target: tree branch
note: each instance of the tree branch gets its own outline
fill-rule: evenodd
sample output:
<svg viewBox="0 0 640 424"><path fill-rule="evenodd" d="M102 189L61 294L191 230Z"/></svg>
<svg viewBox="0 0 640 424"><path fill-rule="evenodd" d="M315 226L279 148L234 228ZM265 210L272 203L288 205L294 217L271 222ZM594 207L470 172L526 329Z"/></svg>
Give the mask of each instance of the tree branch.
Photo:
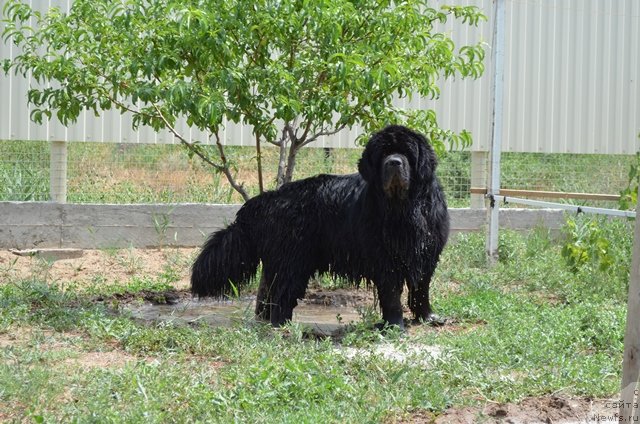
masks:
<svg viewBox="0 0 640 424"><path fill-rule="evenodd" d="M157 111L158 115L172 134L184 145L192 152L202 159L205 162L210 165L219 172L224 173L231 186L243 197L244 201L249 200L249 196L244 189L242 184L237 183L230 170L229 165L224 152L224 148L217 132L213 133L216 139L216 144L218 148L222 165L220 165L212 161L208 156L204 154L200 146L185 139L169 122L164 116L162 112L156 103L152 103L153 107Z"/></svg>
<svg viewBox="0 0 640 424"><path fill-rule="evenodd" d="M309 120L300 139L301 145L304 146L309 132L312 126L312 122L313 121Z"/></svg>
<svg viewBox="0 0 640 424"><path fill-rule="evenodd" d="M271 144L276 146L280 146L282 140L278 141L272 140L265 138L266 141ZM263 127L266 130L275 120L276 119L274 115Z"/></svg>
<svg viewBox="0 0 640 424"><path fill-rule="evenodd" d="M289 122L287 122L284 127L283 132L284 133L288 134L288 136L291 141L292 146L296 145L296 144L298 140L294 131L293 128Z"/></svg>
<svg viewBox="0 0 640 424"><path fill-rule="evenodd" d="M218 171L223 171L224 167L214 162L199 149L195 143L190 142L181 135L169 122L164 116L156 103L152 103L153 107L157 111L158 115L165 125L174 136L184 145L191 151L199 157L208 164L215 168Z"/></svg>
<svg viewBox="0 0 640 424"><path fill-rule="evenodd" d="M131 113L141 115L145 115L149 117L153 117L153 115L148 114L137 109L134 109L126 104L122 102L114 97L106 90L102 88L100 88L103 93L104 96L108 98L111 102L115 104L121 109Z"/></svg>
<svg viewBox="0 0 640 424"><path fill-rule="evenodd" d="M319 132L314 134L310 137L302 142L299 146L300 147L306 146L307 145L317 140L319 137L324 136L330 136L335 134L341 131L346 128L347 124L343 124L338 127L333 129L333 130L324 129Z"/></svg>
<svg viewBox="0 0 640 424"><path fill-rule="evenodd" d="M303 140L300 144L299 147L305 146L313 142L322 136L330 136L335 134L346 128L347 124L345 123L332 130L327 129L323 129L319 132L314 134L307 139L301 138ZM363 112L363 111L368 105L377 101L384 96L385 92L380 91L375 93L371 101L366 102L356 105L350 116L351 118L358 114ZM396 90L398 86L393 86L392 92ZM309 121L307 128L308 129L311 123ZM348 119L348 121L352 119Z"/></svg>
<svg viewBox="0 0 640 424"><path fill-rule="evenodd" d="M215 132L214 135L216 139L216 144L220 153L220 156L223 163L222 171L227 178L230 184L237 192L241 194L245 202L249 200L250 196L246 192L243 185L236 182L229 168L225 153L223 145L220 140L218 132Z"/></svg>

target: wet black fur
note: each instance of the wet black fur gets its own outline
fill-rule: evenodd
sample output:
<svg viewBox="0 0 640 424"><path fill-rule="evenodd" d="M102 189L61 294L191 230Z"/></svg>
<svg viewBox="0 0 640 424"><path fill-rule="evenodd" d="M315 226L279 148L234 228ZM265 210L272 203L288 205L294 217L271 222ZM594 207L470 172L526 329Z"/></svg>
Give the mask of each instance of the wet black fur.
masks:
<svg viewBox="0 0 640 424"><path fill-rule="evenodd" d="M434 173L437 163L434 151L423 136L402 126L390 126L372 136L358 165L359 173L350 175L320 175L286 184L278 190L268 192L251 199L238 211L235 222L228 227L211 235L193 265L191 281L192 293L199 296L221 297L232 292L232 284L241 284L253 276L259 263L263 263L263 275L258 293L256 316L278 326L291 319L297 300L304 297L309 279L317 271L346 277L355 282L370 281L377 289L385 323L402 326L402 307L400 297L405 283L409 291L409 307L415 319L428 321L433 317L428 295L430 281L449 233L449 217L443 191Z"/></svg>

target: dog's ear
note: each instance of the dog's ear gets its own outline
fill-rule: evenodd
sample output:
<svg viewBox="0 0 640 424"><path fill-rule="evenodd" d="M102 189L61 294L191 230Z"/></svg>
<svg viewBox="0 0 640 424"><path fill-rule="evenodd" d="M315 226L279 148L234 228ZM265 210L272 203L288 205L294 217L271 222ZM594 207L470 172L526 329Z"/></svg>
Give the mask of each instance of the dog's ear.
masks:
<svg viewBox="0 0 640 424"><path fill-rule="evenodd" d="M371 139L365 148L365 149L358 163L358 170L363 179L369 183L372 182L377 171L375 166L374 149L371 145L370 147Z"/></svg>
<svg viewBox="0 0 640 424"><path fill-rule="evenodd" d="M417 133L418 157L417 166L418 175L422 181L430 181L433 179L435 170L438 164L436 155L432 147L425 137Z"/></svg>

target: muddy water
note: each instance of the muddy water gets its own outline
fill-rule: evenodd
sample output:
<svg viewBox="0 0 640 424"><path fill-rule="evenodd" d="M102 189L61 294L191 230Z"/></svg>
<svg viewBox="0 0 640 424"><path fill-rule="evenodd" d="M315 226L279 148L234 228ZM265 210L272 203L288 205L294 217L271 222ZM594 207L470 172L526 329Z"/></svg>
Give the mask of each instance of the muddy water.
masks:
<svg viewBox="0 0 640 424"><path fill-rule="evenodd" d="M227 327L234 324L253 320L253 314L255 306L255 299L249 299L226 301L221 301L206 299L188 299L180 299L176 304L161 304L145 303L137 305L133 304L129 305L125 308L133 317L143 321L156 322L172 322L189 324L203 322L213 326L222 326ZM355 306L341 305L321 305L312 303L302 302L294 310L293 322L297 322L306 326L314 333L320 335L336 335L343 331L346 325L359 320L360 316Z"/></svg>
<svg viewBox="0 0 640 424"><path fill-rule="evenodd" d="M216 327L228 327L234 325L249 325L254 322L255 297L231 301L220 301L208 299L197 299L189 297L182 297L173 304L156 304L148 302L140 304L129 303L125 308L134 318L148 322L171 322L185 324L203 322ZM351 292L338 290L333 292L311 292L294 310L293 321L304 325L311 334L323 337L331 337L339 340L344 334L346 326L361 319L358 309L371 303L367 292ZM391 361L411 363L430 368L443 355L440 347L412 343L408 339L401 344L385 343L366 348L336 347L336 353L348 358L378 356Z"/></svg>

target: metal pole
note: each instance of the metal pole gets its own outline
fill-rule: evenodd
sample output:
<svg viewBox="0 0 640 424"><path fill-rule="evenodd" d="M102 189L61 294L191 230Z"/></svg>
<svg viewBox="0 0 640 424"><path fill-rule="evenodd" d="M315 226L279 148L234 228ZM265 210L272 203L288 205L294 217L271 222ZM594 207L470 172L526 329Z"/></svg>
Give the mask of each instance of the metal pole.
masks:
<svg viewBox="0 0 640 424"><path fill-rule="evenodd" d="M64 141L51 141L50 166L50 197L53 202L62 203L66 203L67 199L67 143Z"/></svg>
<svg viewBox="0 0 640 424"><path fill-rule="evenodd" d="M502 201L506 203L522 204L532 206L549 208L562 209L579 213L585 213L598 214L610 216L630 218L636 218L636 212L632 211L591 207L557 203L527 199L500 195L493 198L497 201L495 202Z"/></svg>
<svg viewBox="0 0 640 424"><path fill-rule="evenodd" d="M490 160L491 164L490 183L487 196L489 200L489 225L486 248L489 261L492 265L498 260L499 206L496 197L500 189L500 168L503 122L504 64L505 34L505 0L494 0L494 23L492 45L493 76L492 85L492 100L491 145Z"/></svg>
<svg viewBox="0 0 640 424"><path fill-rule="evenodd" d="M619 411L619 422L640 422L640 409L637 405L640 401L639 391L640 367L640 247L640 220L636 219L635 226L631 269L629 285L628 302L624 348L621 390L621 401ZM636 212L640 210L640 197L638 197Z"/></svg>

